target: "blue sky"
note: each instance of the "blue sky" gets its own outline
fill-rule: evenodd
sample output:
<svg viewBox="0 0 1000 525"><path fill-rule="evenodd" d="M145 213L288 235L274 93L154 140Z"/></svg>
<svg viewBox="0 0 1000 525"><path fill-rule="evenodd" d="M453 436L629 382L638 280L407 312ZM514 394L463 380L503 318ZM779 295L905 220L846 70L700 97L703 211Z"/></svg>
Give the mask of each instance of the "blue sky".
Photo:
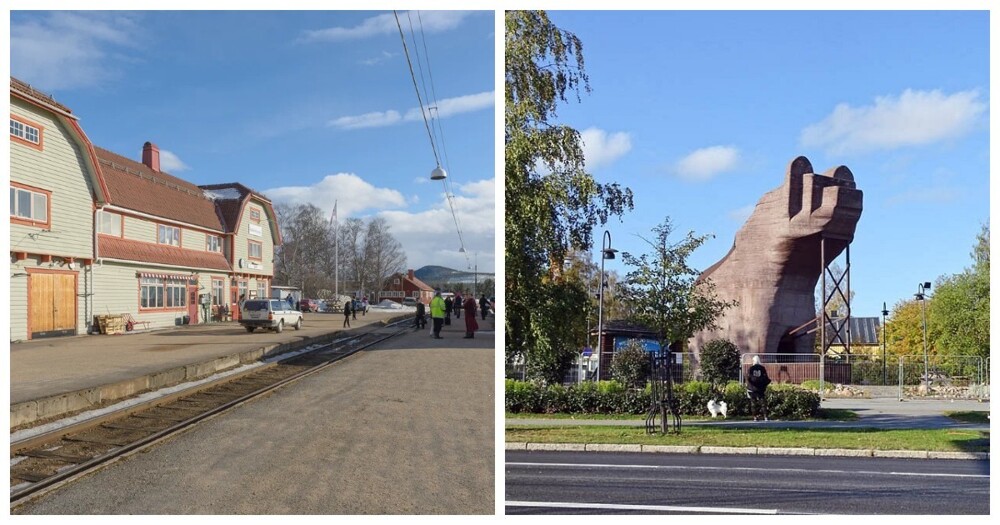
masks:
<svg viewBox="0 0 1000 525"><path fill-rule="evenodd" d="M727 254L737 231L762 195L782 184L787 165L795 156L806 155L818 173L842 164L850 167L864 196L864 208L851 249L854 316L877 316L884 300L891 308L899 299L912 298L918 283L959 272L971 264L970 252L982 223L989 221L989 12L564 12L549 11L554 24L581 37L592 93L559 107L559 120L582 131L588 167L600 182L619 182L635 191L635 211L607 225L615 249L641 254L649 249L635 234L651 238L650 229L669 215L675 225L675 240L690 230L716 235L690 258L695 267L703 270ZM628 271L619 258L605 267L622 275Z"/></svg>
<svg viewBox="0 0 1000 525"><path fill-rule="evenodd" d="M139 161L145 140L160 146L164 171L198 184L238 181L266 194L276 203L313 203L329 215L337 198L339 218L384 216L407 253L409 268L435 264L462 269L477 263L481 271L494 272L494 169L495 29L493 12L399 12L422 98L435 100L435 139L441 162L449 173L448 186L428 179L436 165L393 12L334 11L238 12L147 11L143 12L73 12L11 11L11 74L50 94L80 117L81 125L94 144ZM444 194L451 192L459 224L458 229ZM469 257L460 254L459 228Z"/></svg>

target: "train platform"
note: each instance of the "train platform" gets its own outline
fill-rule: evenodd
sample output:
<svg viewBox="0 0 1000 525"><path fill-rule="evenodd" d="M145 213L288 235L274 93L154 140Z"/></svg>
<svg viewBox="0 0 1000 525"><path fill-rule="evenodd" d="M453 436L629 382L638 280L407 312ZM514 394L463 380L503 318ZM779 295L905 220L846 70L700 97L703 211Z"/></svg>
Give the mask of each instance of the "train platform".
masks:
<svg viewBox="0 0 1000 525"><path fill-rule="evenodd" d="M141 330L119 335L88 335L37 340L10 344L10 429L23 428L115 403L141 394L211 377L222 372L258 362L268 357L378 329L393 321L412 318L413 312L372 308L368 313L351 320L351 328L343 328L344 315L335 313L306 313L302 330L286 329L281 334L258 330L250 334L236 322L211 323L145 331ZM461 338L464 333L464 320L453 321L442 333L445 338ZM493 325L490 317L482 328L492 330Z"/></svg>

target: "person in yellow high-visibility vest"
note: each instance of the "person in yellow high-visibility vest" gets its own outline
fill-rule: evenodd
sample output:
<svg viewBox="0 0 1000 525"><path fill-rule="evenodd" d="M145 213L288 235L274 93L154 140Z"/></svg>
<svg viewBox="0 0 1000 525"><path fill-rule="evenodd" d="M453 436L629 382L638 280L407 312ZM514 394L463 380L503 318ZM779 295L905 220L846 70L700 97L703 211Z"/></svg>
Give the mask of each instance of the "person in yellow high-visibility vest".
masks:
<svg viewBox="0 0 1000 525"><path fill-rule="evenodd" d="M442 339L440 334L445 316L445 302L441 295L440 290L435 290L435 294L430 304L431 315L433 324L433 338Z"/></svg>

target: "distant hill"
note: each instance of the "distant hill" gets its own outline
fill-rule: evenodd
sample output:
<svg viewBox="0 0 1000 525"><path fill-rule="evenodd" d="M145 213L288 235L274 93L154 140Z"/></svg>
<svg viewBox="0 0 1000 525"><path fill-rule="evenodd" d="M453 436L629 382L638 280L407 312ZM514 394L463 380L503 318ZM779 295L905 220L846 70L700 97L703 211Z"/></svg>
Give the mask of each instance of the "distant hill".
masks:
<svg viewBox="0 0 1000 525"><path fill-rule="evenodd" d="M477 277L477 273L470 271L461 271L450 268L440 266L429 265L420 268L414 271L414 275L422 281L430 285L438 284L459 283L473 283ZM478 272L478 279L481 283L486 278L494 278L494 273Z"/></svg>

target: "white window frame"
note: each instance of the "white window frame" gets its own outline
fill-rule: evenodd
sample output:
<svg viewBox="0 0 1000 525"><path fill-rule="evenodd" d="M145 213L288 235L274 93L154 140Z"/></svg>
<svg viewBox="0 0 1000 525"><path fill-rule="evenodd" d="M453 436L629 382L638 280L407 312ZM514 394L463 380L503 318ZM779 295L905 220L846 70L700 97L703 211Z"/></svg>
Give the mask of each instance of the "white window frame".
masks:
<svg viewBox="0 0 1000 525"><path fill-rule="evenodd" d="M222 252L222 241L221 237L216 235L206 234L206 251L220 253Z"/></svg>
<svg viewBox="0 0 1000 525"><path fill-rule="evenodd" d="M10 214L13 217L24 220L40 223L49 223L48 211L49 207L49 194L38 192L23 188L11 185L10 187L12 200ZM21 204L21 194L24 193L30 195L28 203L29 210L24 215Z"/></svg>
<svg viewBox="0 0 1000 525"><path fill-rule="evenodd" d="M263 260L263 243L254 241L248 241L247 253L249 259L258 260ZM259 248L258 249L259 253L256 255L252 252L256 251L252 249L255 247Z"/></svg>
<svg viewBox="0 0 1000 525"><path fill-rule="evenodd" d="M38 128L10 117L10 134L15 137L24 140L33 144L40 145L41 130Z"/></svg>
<svg viewBox="0 0 1000 525"><path fill-rule="evenodd" d="M157 224L157 240L158 244L162 244L180 247L181 240L180 239L180 228L178 227L161 224Z"/></svg>
<svg viewBox="0 0 1000 525"><path fill-rule="evenodd" d="M97 225L99 233L118 237L122 236L123 216L119 214L105 211L99 209Z"/></svg>

